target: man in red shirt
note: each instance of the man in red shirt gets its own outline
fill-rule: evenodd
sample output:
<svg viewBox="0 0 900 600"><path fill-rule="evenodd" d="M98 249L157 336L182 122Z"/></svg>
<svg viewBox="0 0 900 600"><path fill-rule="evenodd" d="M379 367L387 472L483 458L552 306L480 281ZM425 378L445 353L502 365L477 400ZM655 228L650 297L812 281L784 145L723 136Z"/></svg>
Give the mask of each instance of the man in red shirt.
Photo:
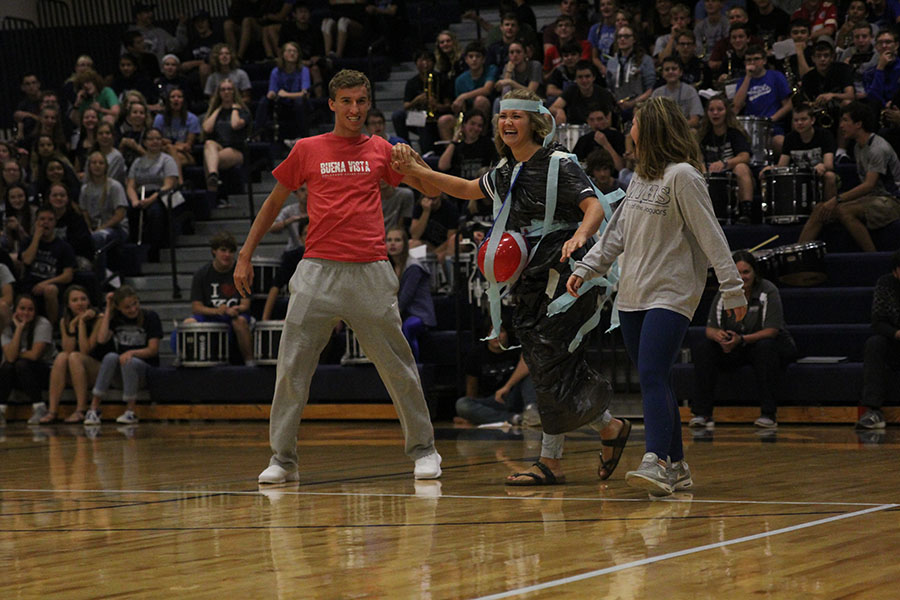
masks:
<svg viewBox="0 0 900 600"><path fill-rule="evenodd" d="M319 356L337 322L343 320L354 330L364 352L374 363L396 407L406 440L405 453L414 460L416 479L435 479L441 475L441 458L434 448L434 434L413 355L402 333L397 298L397 278L387 259L379 181L397 186L405 177L390 168L392 146L381 137L362 135L371 97L371 84L363 73L342 69L329 83L329 106L335 114L334 132L298 140L287 158L273 172L277 182L261 208L239 254L234 276L237 289L248 296L252 282L251 256L291 192L307 184L309 225L304 255L290 282L291 293L277 363L275 390L270 419L270 443L274 453L267 468L259 475L259 483L268 484L298 481L297 432ZM429 194L438 192L407 175L405 182Z"/></svg>

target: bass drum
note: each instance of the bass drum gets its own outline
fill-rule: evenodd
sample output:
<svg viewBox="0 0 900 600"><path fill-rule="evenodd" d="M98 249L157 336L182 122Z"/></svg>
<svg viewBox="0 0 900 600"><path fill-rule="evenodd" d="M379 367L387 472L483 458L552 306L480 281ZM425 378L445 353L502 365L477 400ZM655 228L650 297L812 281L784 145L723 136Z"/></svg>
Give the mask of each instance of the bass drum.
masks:
<svg viewBox="0 0 900 600"><path fill-rule="evenodd" d="M709 173L705 174L710 197L716 218L722 224L731 224L738 215L737 192L737 183L734 174L728 170L723 172Z"/></svg>
<svg viewBox="0 0 900 600"><path fill-rule="evenodd" d="M806 169L798 169L790 167L777 167L763 172L761 189L763 201L763 221L772 224L792 224L805 221L811 213L813 208L820 198L819 179L813 171Z"/></svg>
<svg viewBox="0 0 900 600"><path fill-rule="evenodd" d="M761 166L769 164L772 154L772 123L768 118L764 118L753 116L738 116L737 120L747 133L750 138L751 154L751 159L750 164L754 166Z"/></svg>
<svg viewBox="0 0 900 600"><path fill-rule="evenodd" d="M815 241L782 246L774 249L777 266L777 280L790 286L806 287L818 285L826 281L825 263L826 245L823 241Z"/></svg>

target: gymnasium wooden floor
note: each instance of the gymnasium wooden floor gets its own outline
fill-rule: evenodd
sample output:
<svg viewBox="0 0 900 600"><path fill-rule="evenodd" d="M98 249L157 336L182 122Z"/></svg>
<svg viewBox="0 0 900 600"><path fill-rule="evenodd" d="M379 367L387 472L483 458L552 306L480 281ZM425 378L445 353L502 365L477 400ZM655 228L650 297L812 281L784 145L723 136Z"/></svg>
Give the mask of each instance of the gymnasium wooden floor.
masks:
<svg viewBox="0 0 900 600"><path fill-rule="evenodd" d="M255 477L269 460L265 423L144 423L133 429L104 424L98 437L86 437L81 427L30 428L12 422L0 437L0 598L192 598L451 599L492 598L735 599L748 598L825 599L900 599L900 479L897 466L900 429L861 438L848 426L784 426L773 436L762 437L750 427L718 427L710 437L696 439L685 429L688 457L695 476L694 491L656 502L624 486L624 472L640 461L643 433L637 426L618 470L607 484L596 481L598 439L589 433L574 433L567 442L567 486L509 489L500 483L509 470L526 465L539 451L539 434L438 427L444 474L440 482L414 482L397 423L304 423L301 427L301 483L259 490Z"/></svg>

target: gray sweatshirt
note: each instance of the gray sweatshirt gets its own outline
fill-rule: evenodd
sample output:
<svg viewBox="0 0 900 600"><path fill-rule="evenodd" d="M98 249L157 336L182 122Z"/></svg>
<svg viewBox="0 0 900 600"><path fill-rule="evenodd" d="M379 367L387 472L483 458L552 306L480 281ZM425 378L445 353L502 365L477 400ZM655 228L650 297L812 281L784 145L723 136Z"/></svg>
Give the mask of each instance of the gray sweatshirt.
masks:
<svg viewBox="0 0 900 600"><path fill-rule="evenodd" d="M629 312L660 308L667 309L692 318L704 290L708 266L712 262L720 287L724 308L729 309L745 305L742 283L722 230L715 217L705 180L702 174L687 163L673 163L666 168L662 179L648 182L634 174L625 196L599 241L576 265L573 274L588 279L606 274L614 260L619 257L618 309Z"/></svg>

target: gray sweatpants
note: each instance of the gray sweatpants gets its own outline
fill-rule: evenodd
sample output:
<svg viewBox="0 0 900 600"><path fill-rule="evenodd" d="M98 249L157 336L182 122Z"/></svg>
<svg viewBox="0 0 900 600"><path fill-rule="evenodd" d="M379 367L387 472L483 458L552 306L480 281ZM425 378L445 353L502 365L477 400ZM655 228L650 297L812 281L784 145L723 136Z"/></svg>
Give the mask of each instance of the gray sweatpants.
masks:
<svg viewBox="0 0 900 600"><path fill-rule="evenodd" d="M405 438L405 454L414 460L434 452L434 433L415 362L408 343L402 334L397 295L398 280L388 261L369 263L353 263L303 258L290 281L290 298L277 363L275 389L270 418L270 443L274 453L269 465L278 465L290 471L296 469L298 430L303 410L308 401L310 384L321 354L336 324L342 320L353 329L362 349L375 366L396 408Z"/></svg>

